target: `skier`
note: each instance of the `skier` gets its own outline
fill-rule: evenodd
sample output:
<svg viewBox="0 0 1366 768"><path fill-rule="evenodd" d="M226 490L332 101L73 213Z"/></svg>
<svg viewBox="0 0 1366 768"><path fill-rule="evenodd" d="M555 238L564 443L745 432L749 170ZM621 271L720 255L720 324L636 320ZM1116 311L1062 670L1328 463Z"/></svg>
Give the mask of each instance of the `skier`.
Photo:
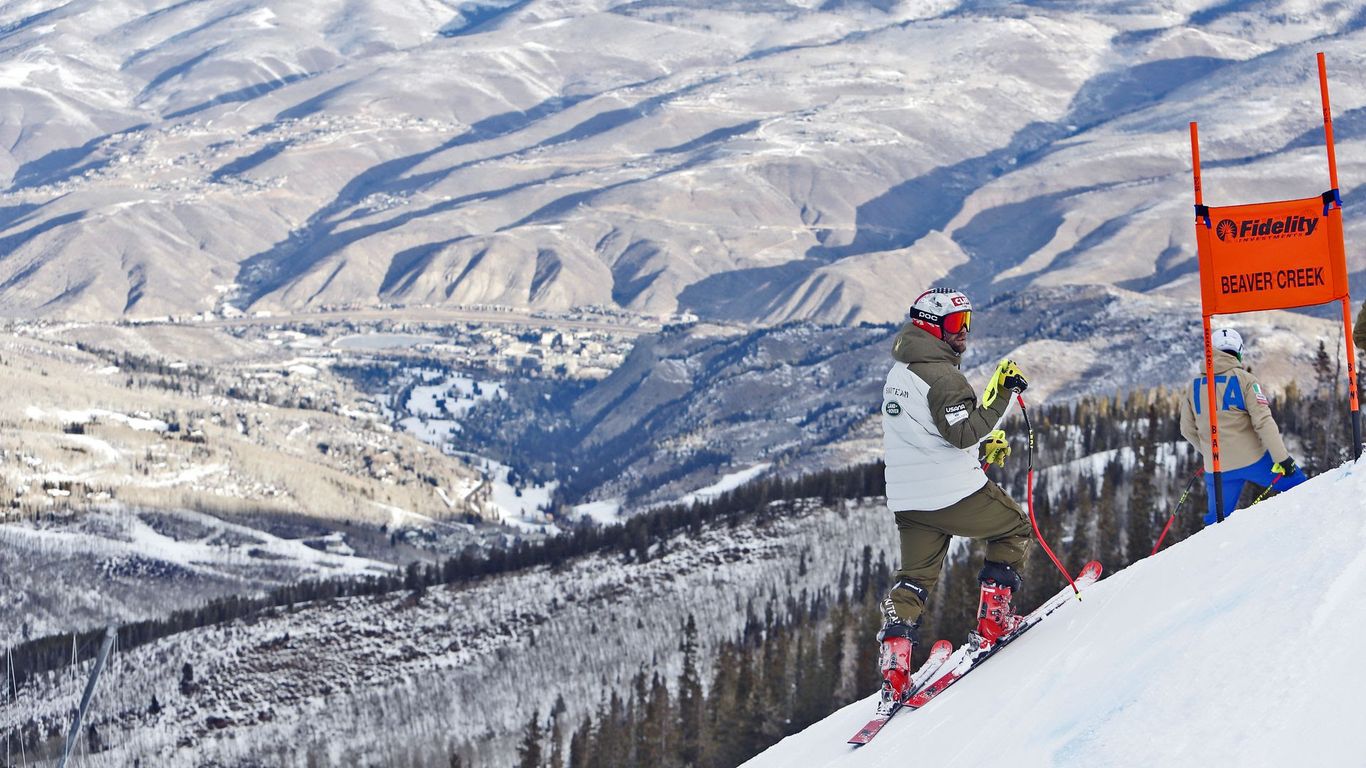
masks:
<svg viewBox="0 0 1366 768"><path fill-rule="evenodd" d="M908 693L911 654L918 641L918 623L928 597L937 582L953 535L987 540L986 563L979 575L981 588L976 642L988 646L1017 626L1020 618L1011 609L1011 595L1022 583L1017 569L1024 561L1032 530L1026 514L997 484L989 480L977 458L977 445L983 444L986 462L1003 464L1010 451L1003 429L995 429L1010 404L1009 391L1022 392L1028 385L1016 363L1002 359L979 401L958 367L966 347L973 308L967 296L953 289L934 288L917 297L893 342L894 363L887 377L882 406L888 508L894 513L900 537L901 569L883 605L884 623L878 634L884 705L902 700Z"/></svg>
<svg viewBox="0 0 1366 768"><path fill-rule="evenodd" d="M1223 517L1233 514L1246 481L1266 488L1275 480L1278 491L1293 488L1308 479L1287 451L1269 407L1269 402L1258 380L1243 363L1243 341L1237 330L1219 329L1212 333L1213 367L1215 378L1222 477ZM1204 524L1214 524L1217 518L1208 416L1203 416L1202 404L1207 392L1207 380L1203 373L1194 378L1190 393L1181 403L1181 430L1183 437L1203 453L1208 504Z"/></svg>

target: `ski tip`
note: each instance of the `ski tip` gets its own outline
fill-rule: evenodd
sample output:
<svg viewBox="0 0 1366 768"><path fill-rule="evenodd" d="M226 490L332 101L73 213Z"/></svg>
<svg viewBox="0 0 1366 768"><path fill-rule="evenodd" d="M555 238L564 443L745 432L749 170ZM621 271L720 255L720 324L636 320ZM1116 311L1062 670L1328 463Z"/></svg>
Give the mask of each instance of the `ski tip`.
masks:
<svg viewBox="0 0 1366 768"><path fill-rule="evenodd" d="M1085 564L1072 581L1071 586L1078 601L1082 600L1081 586L1089 586L1099 580L1103 569L1102 563L1093 560Z"/></svg>
<svg viewBox="0 0 1366 768"><path fill-rule="evenodd" d="M866 744L877 734L890 718L890 714L889 716L875 718L867 724L857 733L846 742L856 747Z"/></svg>

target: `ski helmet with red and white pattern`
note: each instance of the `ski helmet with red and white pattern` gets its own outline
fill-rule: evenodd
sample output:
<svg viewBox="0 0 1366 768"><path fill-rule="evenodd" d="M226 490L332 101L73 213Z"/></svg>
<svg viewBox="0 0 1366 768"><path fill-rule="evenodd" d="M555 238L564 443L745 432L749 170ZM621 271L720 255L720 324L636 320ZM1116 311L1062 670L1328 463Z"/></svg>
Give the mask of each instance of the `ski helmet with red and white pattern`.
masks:
<svg viewBox="0 0 1366 768"><path fill-rule="evenodd" d="M972 306L967 296L956 289L940 287L931 289L921 294L913 303L908 312L908 316L914 325L921 328L937 338L942 339L945 331L952 334L968 329L970 325Z"/></svg>

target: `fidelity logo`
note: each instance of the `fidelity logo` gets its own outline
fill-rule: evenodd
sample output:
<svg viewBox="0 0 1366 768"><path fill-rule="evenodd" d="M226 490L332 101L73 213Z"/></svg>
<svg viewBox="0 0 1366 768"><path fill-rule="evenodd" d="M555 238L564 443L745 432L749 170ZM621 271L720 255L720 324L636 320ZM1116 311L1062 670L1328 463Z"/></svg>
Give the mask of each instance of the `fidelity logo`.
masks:
<svg viewBox="0 0 1366 768"><path fill-rule="evenodd" d="M1237 221L1230 219L1220 220L1215 230L1217 237L1222 241L1241 241L1275 239L1291 237L1307 237L1313 235L1318 223L1318 219L1301 216L1287 216L1283 218L1248 219Z"/></svg>

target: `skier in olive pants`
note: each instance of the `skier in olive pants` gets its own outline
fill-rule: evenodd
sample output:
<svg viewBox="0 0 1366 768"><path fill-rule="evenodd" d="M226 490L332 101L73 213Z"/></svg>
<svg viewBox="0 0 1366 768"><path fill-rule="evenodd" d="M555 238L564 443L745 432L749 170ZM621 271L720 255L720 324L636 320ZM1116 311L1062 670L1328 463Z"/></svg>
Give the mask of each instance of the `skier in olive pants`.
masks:
<svg viewBox="0 0 1366 768"><path fill-rule="evenodd" d="M983 446L987 463L1003 463L1010 450L1003 431L995 428L1009 406L1009 391L1022 392L1027 384L1015 362L1002 360L983 394L981 405L959 368L971 321L971 304L964 294L948 289L933 289L921 295L912 306L909 320L899 331L892 345L896 363L889 371L882 405L888 506L895 514L901 545L901 570L883 606L884 624L879 633L884 702L899 700L907 693L910 654L918 640L918 623L928 596L937 582L953 535L987 540L986 564L979 575L982 590L979 610L978 641L989 644L1016 627L1020 618L1010 610L1011 595L1022 583L1017 569L1023 562L1033 530L1023 510L987 477L977 457L977 445Z"/></svg>
<svg viewBox="0 0 1366 768"><path fill-rule="evenodd" d="M1018 586L1018 579L1011 578L1025 558L1032 535L1032 527L1026 514L996 483L989 481L979 490L951 506L931 511L897 511L895 516L899 533L902 560L891 598L898 620L912 624L917 622L925 607L924 595L935 589L953 536L987 540L985 575L999 577L992 580Z"/></svg>

